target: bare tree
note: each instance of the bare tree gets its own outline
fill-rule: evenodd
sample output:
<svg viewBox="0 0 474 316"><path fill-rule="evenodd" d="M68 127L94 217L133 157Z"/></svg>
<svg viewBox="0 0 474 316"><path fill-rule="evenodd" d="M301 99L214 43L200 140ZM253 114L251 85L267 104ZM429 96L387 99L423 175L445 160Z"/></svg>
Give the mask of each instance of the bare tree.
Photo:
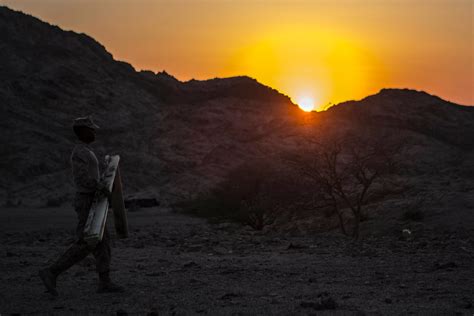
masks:
<svg viewBox="0 0 474 316"><path fill-rule="evenodd" d="M300 173L313 181L318 194L314 204L315 208L331 207L338 217L341 230L345 235L350 235L344 222L343 209L349 209L354 219L354 225L351 234L356 240L359 236L359 228L362 217L363 206L367 204L375 182L384 178L394 170L397 154L402 146L382 137L362 137L347 135L335 137L328 137L320 141L311 141L306 152L289 160Z"/></svg>

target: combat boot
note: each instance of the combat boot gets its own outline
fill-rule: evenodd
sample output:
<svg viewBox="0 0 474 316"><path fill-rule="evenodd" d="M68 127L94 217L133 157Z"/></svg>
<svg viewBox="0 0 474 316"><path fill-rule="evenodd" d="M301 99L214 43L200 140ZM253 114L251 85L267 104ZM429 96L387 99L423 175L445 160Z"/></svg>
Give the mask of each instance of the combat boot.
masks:
<svg viewBox="0 0 474 316"><path fill-rule="evenodd" d="M98 288L97 293L120 293L125 291L123 287L116 284L111 281L108 271L104 273L99 273L99 284Z"/></svg>
<svg viewBox="0 0 474 316"><path fill-rule="evenodd" d="M45 268L47 269L40 270L39 273L39 277L40 277L48 292L54 296L58 296L58 293L56 289L56 283L57 275L52 272L49 268Z"/></svg>

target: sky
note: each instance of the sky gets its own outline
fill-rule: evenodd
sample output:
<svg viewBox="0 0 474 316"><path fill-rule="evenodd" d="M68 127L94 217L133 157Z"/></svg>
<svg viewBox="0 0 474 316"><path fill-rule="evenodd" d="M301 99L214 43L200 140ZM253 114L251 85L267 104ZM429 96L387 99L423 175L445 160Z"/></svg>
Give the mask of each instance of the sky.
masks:
<svg viewBox="0 0 474 316"><path fill-rule="evenodd" d="M356 100L377 92L382 88L409 88L426 91L450 101L466 105L474 105L474 0L216 0L0 0L0 4L31 14L64 29L88 34L103 44L115 59L129 62L138 70L166 71L180 80L201 79L247 75L291 97L293 101L308 109L321 110L332 104L348 100Z"/></svg>

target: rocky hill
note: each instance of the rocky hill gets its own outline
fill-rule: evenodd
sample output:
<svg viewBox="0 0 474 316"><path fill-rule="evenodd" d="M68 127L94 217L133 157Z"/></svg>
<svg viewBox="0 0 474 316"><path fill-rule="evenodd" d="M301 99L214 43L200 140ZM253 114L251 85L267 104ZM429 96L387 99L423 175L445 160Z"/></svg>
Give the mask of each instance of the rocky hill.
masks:
<svg viewBox="0 0 474 316"><path fill-rule="evenodd" d="M165 73L137 72L129 64L115 60L101 45L87 35L64 31L28 15L0 6L0 86L2 143L0 188L2 201L9 199L14 203L43 204L48 200L66 200L72 191L68 158L75 140L70 127L74 117L92 114L101 128L95 148L101 156L107 153L119 153L123 159L123 171L127 192L152 191L166 200L168 192L188 188L196 190L209 179L220 176L225 168L237 164L255 151L251 143L285 124L289 119L283 114L297 110L287 97L251 78L243 77L182 82Z"/></svg>
<svg viewBox="0 0 474 316"><path fill-rule="evenodd" d="M39 205L68 201L73 191L68 159L75 139L70 126L74 117L92 114L102 128L98 133L98 140L93 146L100 157L108 153L121 154L126 194L141 194L155 197L164 203L174 202L212 187L231 169L248 160L257 158L272 159L283 151L298 150L305 147L304 138L310 135L316 137L326 130L345 128L355 133L368 128L374 131L384 129L410 137L413 144L410 161L417 172L427 174L447 169L445 177L450 177L455 166L458 173L469 174L472 170L474 139L474 108L456 105L425 93L412 90L385 89L362 100L342 103L322 113L303 113L286 96L248 77L240 77L182 82L165 72L137 71L129 64L115 60L105 48L87 35L63 30L25 14L0 6L0 120L2 150L0 154L0 196L4 203Z"/></svg>
<svg viewBox="0 0 474 316"><path fill-rule="evenodd" d="M474 126L473 122L474 106L462 106L446 101L422 91L406 89L383 89L377 94L366 98L358 102L354 101L345 102L331 108L327 115L365 123L388 126L395 128L409 130L467 150L474 148Z"/></svg>

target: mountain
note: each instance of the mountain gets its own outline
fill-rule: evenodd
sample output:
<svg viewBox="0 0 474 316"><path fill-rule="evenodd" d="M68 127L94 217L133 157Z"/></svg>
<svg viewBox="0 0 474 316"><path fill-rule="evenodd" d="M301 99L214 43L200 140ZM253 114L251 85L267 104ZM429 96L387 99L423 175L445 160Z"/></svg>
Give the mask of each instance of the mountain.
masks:
<svg viewBox="0 0 474 316"><path fill-rule="evenodd" d="M474 148L474 127L473 120L474 106L462 106L446 101L422 91L406 89L382 89L378 94L367 97L360 101L350 101L339 104L327 110L328 115L360 122L367 124L390 126L394 128L410 130L468 150Z"/></svg>
<svg viewBox="0 0 474 316"><path fill-rule="evenodd" d="M228 166L237 164L254 151L251 147L252 139L261 138L271 130L279 128L289 120L284 113L297 112L296 106L287 97L249 77L242 77L182 82L165 73L137 72L129 64L115 60L105 48L87 35L63 30L25 14L0 6L0 84L2 142L0 187L2 200L9 199L27 204L44 204L46 200L66 199L72 191L68 158L75 141L70 127L75 117L92 114L101 129L94 147L101 157L106 153L119 153L123 159L123 171L126 191L131 192L147 190L166 192L167 188L175 190L183 183L193 189L201 184L202 172L211 172L213 176L221 175L227 167L216 162L236 155ZM236 147L233 154L227 151L231 147ZM169 197L165 192L160 199ZM243 143L238 145L235 140Z"/></svg>
<svg viewBox="0 0 474 316"><path fill-rule="evenodd" d="M92 114L99 127L98 140L93 146L98 156L117 153L122 157L122 173L126 195L138 194L155 197L165 204L188 198L215 186L231 170L246 161L257 159L272 161L283 152L304 150L308 138L315 138L331 130L346 129L355 134L368 130L375 134L384 131L408 138L412 146L406 154L406 175L424 181L420 186L451 181L451 200L463 209L469 209L473 202L463 197L473 192L472 182L474 154L474 108L454 104L423 92L405 89L386 89L359 101L343 102L322 113L304 113L283 94L248 77L220 78L182 82L165 72L137 71L129 64L116 60L104 47L87 35L63 30L25 14L0 6L0 72L1 128L0 197L4 204L50 205L69 201L73 192L68 158L75 142L70 123L75 117Z"/></svg>

